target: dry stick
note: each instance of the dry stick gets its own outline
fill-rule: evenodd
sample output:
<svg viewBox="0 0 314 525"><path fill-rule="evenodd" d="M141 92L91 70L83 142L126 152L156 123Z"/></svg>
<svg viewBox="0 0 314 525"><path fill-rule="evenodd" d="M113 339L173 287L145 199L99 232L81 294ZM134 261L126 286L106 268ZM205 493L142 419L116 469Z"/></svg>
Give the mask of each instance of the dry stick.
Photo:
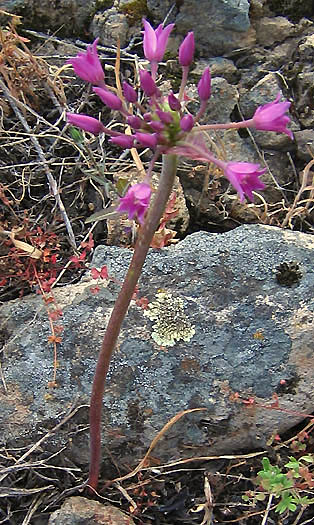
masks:
<svg viewBox="0 0 314 525"><path fill-rule="evenodd" d="M70 242L73 248L76 249L76 243L74 233L61 198L58 189L57 184L50 170L42 149L37 139L33 134L27 122L22 114L18 108L19 101L12 96L2 80L0 78L0 86L9 101L14 112L22 124L24 128L29 134L31 140L34 146L43 165L49 185L50 190L54 196L64 221L68 234Z"/></svg>
<svg viewBox="0 0 314 525"><path fill-rule="evenodd" d="M106 377L108 370L111 358L120 330L121 325L126 314L147 255L148 250L155 232L158 226L172 189L176 175L177 163L177 157L174 155L164 155L161 175L157 192L153 204L143 225L140 230L138 239L135 247L133 256L127 273L110 318L99 355L93 382L90 407L90 467L88 484L91 488L96 489L98 481L100 464L101 450L101 421L102 401Z"/></svg>

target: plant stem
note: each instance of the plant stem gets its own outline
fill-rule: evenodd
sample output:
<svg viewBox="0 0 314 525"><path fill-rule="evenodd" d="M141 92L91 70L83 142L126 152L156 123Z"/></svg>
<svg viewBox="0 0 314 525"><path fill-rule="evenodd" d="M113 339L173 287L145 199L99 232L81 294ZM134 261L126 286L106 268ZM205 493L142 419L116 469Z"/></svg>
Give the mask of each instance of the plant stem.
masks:
<svg viewBox="0 0 314 525"><path fill-rule="evenodd" d="M175 178L177 166L177 155L163 155L162 170L156 196L143 225L140 230L131 262L110 318L99 355L93 382L90 407L90 467L88 485L94 489L97 487L99 474L101 453L101 420L102 404L105 382L111 358L120 330L121 326L126 314L145 261L148 250L155 232L158 227L172 189Z"/></svg>

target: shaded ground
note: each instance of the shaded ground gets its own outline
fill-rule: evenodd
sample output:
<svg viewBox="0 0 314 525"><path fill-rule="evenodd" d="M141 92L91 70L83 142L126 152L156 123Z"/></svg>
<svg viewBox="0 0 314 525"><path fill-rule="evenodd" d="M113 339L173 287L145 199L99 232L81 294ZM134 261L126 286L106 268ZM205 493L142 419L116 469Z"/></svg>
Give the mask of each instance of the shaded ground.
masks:
<svg viewBox="0 0 314 525"><path fill-rule="evenodd" d="M254 481L258 472L261 468L261 458L267 456L272 464L282 468L290 456L299 457L305 452L297 451L304 443L304 424L297 428L279 444L270 446L267 450L254 453L232 456L227 459L223 457L207 461L194 459L182 461L178 460L168 465L156 465L142 469L128 479L106 485L106 480L119 478L132 472L132 466L119 464L119 458L112 458L112 462L103 465L102 474L98 494L93 497L101 503L115 505L134 518L137 524L200 524L221 523L260 524L267 514L268 524L296 525L310 523L313 516L313 507L298 507L297 511L292 513L285 512L280 517L274 510L279 498L271 500L267 494L264 501L258 501L254 498L261 490ZM69 444L60 450L48 453L43 442L35 444L33 451L22 449L6 450L1 448L1 467L0 471L1 487L0 523L47 525L50 514L60 506L67 497L74 495L89 496L82 486L87 476L86 466L74 464L70 458L71 436L69 436ZM306 453L314 453L313 436L306 440ZM242 500L245 494L249 495L249 503ZM313 422L307 426L308 434L313 427ZM310 494L310 490L300 492Z"/></svg>

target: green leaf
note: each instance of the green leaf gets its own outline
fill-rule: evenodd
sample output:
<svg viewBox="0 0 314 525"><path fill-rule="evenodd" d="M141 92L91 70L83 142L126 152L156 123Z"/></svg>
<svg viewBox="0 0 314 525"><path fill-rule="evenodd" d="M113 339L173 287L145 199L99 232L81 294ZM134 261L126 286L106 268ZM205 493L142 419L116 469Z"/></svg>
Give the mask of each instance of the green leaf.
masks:
<svg viewBox="0 0 314 525"><path fill-rule="evenodd" d="M69 128L70 134L75 143L79 145L84 143L84 137L80 130L77 128L72 126Z"/></svg>
<svg viewBox="0 0 314 525"><path fill-rule="evenodd" d="M262 463L264 471L269 471L271 468L270 462L268 458L267 457L263 457L265 458L262 458ZM260 474L259 472L258 474Z"/></svg>
<svg viewBox="0 0 314 525"><path fill-rule="evenodd" d="M312 454L310 454L308 455L303 456L299 459L303 461L304 461L308 463L314 463L314 455Z"/></svg>
<svg viewBox="0 0 314 525"><path fill-rule="evenodd" d="M87 224L93 222L102 220L115 218L120 216L120 212L116 212L116 205L112 205L108 207L93 214L85 220L86 225Z"/></svg>
<svg viewBox="0 0 314 525"><path fill-rule="evenodd" d="M117 182L115 186L116 186L116 189L119 195L123 197L125 194L127 190L130 183L129 179L127 178L120 177Z"/></svg>

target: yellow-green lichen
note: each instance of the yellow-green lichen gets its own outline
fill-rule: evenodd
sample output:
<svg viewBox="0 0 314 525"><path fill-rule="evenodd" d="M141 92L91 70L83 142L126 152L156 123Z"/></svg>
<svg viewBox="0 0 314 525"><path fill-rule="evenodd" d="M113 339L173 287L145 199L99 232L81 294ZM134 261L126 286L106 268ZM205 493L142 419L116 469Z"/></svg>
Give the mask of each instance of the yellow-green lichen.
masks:
<svg viewBox="0 0 314 525"><path fill-rule="evenodd" d="M155 321L153 328L152 337L156 343L162 346L174 346L176 342L182 340L188 343L195 333L194 325L193 327L184 312L184 303L182 299L171 295L171 293L161 292L156 293L156 301L148 304L148 308L144 311L144 315L148 317L150 320Z"/></svg>

